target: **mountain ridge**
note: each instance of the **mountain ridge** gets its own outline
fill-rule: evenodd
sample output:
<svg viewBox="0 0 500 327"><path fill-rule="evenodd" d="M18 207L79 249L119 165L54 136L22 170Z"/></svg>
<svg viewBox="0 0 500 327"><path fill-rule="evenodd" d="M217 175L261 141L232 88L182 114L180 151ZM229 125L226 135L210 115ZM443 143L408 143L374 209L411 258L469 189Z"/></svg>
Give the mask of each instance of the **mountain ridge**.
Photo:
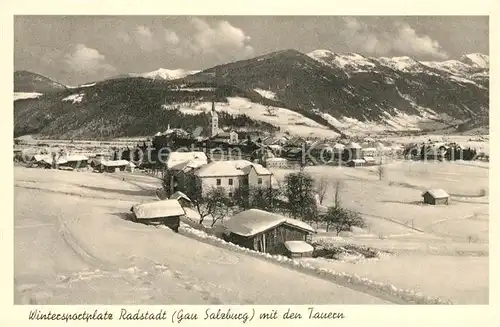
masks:
<svg viewBox="0 0 500 327"><path fill-rule="evenodd" d="M104 80L71 89L60 90L55 94L45 94L37 98L15 101L15 126L17 134L30 130L53 136L64 135L82 136L91 133L125 136L129 134L147 133L154 126L168 123L170 116L178 120L181 116L187 121L201 121L193 115L184 117L181 111L189 109L161 111L162 104L179 108L209 102L215 96L211 88L218 87L217 101L227 102L230 97L250 99L250 106L257 108L259 104L276 108L286 108L341 134L348 133L356 125L361 131L369 126L386 126L387 130L404 129L407 123L409 130L428 129L421 122L439 123L443 127L466 124L471 121L477 124L489 125L489 68L481 68L490 62L487 55L473 54L465 57L471 64L460 61L422 62L409 57L377 58L364 56L356 53L336 54L328 50L315 50L307 54L291 49L285 49L248 59L220 65L173 79L138 77L129 76ZM61 124L71 116L93 121L94 127L85 129L77 124ZM80 102L72 103L64 98L84 93ZM92 119L81 112L91 108L96 117ZM144 120L154 119L154 112L162 118L153 124ZM60 112L61 102L70 112ZM104 122L111 125L110 131L105 131ZM137 111L143 112L145 107L149 113L141 116ZM216 70L220 73L219 81L215 80ZM44 121L48 127L41 127L39 121ZM70 125L77 131L69 131ZM114 118L107 110L116 114Z"/></svg>

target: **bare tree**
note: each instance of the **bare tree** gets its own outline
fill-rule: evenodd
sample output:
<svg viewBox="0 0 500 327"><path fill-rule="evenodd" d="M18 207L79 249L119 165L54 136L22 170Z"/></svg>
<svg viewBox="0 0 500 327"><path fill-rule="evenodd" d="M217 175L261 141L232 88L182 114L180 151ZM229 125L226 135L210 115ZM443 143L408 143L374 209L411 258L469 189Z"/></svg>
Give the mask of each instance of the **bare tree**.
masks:
<svg viewBox="0 0 500 327"><path fill-rule="evenodd" d="M342 186L341 181L337 180L334 184L334 207L336 208L341 207L341 199L340 194Z"/></svg>
<svg viewBox="0 0 500 327"><path fill-rule="evenodd" d="M316 181L316 191L318 195L320 204L324 204L323 203L325 196L330 184L328 180L324 178L320 178L320 179Z"/></svg>
<svg viewBox="0 0 500 327"><path fill-rule="evenodd" d="M366 226L365 222L359 213L351 210L340 207L335 207L333 206L328 208L328 210L325 216L325 220L327 224L327 232L329 226L332 225L334 226L337 236L343 231L350 231L352 227L356 226L362 228Z"/></svg>

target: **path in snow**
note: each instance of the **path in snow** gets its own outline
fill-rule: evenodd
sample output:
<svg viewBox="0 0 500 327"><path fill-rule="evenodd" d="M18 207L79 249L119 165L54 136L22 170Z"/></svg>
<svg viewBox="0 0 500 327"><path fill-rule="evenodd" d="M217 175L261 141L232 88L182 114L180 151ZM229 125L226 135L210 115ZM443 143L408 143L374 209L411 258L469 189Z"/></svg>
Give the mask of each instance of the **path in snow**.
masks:
<svg viewBox="0 0 500 327"><path fill-rule="evenodd" d="M61 304L307 304L382 304L388 301L274 264L260 259L202 243L169 230L140 225L122 219L132 204L146 199L139 188L119 180L100 175L88 173L49 171L45 174L40 174L40 170L15 167L15 275L16 303ZM101 199L101 195L114 192L115 199ZM82 196L66 195L55 191L78 194ZM95 189L88 188L91 183Z"/></svg>

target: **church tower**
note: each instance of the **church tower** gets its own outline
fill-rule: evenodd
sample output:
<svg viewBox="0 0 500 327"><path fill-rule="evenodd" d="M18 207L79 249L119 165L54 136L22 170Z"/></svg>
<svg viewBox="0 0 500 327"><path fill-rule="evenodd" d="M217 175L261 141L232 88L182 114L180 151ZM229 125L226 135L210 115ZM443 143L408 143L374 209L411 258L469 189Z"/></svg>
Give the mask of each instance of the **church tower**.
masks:
<svg viewBox="0 0 500 327"><path fill-rule="evenodd" d="M219 130L218 123L218 115L216 111L215 110L215 105L214 101L212 101L211 120L211 136L213 137L217 135Z"/></svg>
<svg viewBox="0 0 500 327"><path fill-rule="evenodd" d="M212 101L211 118L211 136L214 137L219 134L218 115L215 109L215 101L219 95L220 90L219 90L221 83L220 68L217 66L215 69L215 80L214 97Z"/></svg>

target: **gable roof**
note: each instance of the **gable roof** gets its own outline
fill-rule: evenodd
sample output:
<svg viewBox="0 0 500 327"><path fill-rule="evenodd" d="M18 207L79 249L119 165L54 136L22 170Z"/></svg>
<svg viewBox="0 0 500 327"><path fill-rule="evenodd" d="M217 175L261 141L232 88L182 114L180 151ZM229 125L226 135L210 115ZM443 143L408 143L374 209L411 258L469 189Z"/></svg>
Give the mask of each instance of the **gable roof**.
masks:
<svg viewBox="0 0 500 327"><path fill-rule="evenodd" d="M133 206L132 210L138 219L150 219L164 217L170 217L183 215L186 213L177 200L167 199L169 200L163 200L145 203L138 204Z"/></svg>
<svg viewBox="0 0 500 327"><path fill-rule="evenodd" d="M444 198L448 198L449 196L449 194L445 191L442 189L429 189L422 193L422 197L423 196L428 193L429 194L434 198L437 199Z"/></svg>
<svg viewBox="0 0 500 327"><path fill-rule="evenodd" d="M282 224L286 224L307 232L312 233L316 231L308 224L301 221L290 218L277 214L258 209L250 209L234 215L231 219L225 221L225 228L232 233L247 237L259 234L267 230Z"/></svg>
<svg viewBox="0 0 500 327"><path fill-rule="evenodd" d="M169 169L173 167L174 166L187 162L206 164L208 161L207 157L205 153L200 151L196 151L194 152L173 152L169 153L166 165Z"/></svg>
<svg viewBox="0 0 500 327"><path fill-rule="evenodd" d="M171 195L169 199L177 200L181 198L182 198L190 202L191 201L187 195L180 191L177 191Z"/></svg>
<svg viewBox="0 0 500 327"><path fill-rule="evenodd" d="M362 148L358 143L354 142L351 142L344 148L349 149L360 149Z"/></svg>
<svg viewBox="0 0 500 327"><path fill-rule="evenodd" d="M272 173L260 164L253 163L249 161L245 160L229 160L227 161L214 161L208 164L201 166L195 173L196 176L203 177L231 176L242 176L247 175L252 168L253 167L258 175L272 175Z"/></svg>

